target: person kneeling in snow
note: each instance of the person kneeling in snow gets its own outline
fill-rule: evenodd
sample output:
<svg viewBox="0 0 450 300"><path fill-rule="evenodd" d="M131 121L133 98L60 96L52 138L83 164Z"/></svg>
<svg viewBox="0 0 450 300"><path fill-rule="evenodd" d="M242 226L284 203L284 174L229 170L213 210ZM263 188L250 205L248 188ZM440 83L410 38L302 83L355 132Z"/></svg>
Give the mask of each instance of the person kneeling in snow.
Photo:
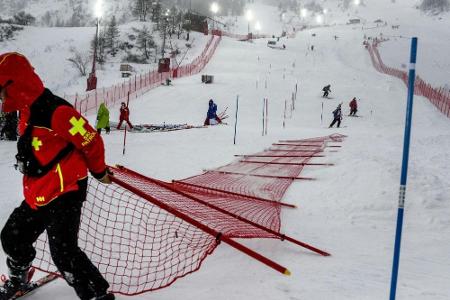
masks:
<svg viewBox="0 0 450 300"><path fill-rule="evenodd" d="M206 119L205 120L204 125L216 125L222 123L221 119L217 116L217 106L213 101L211 98L209 101L209 106Z"/></svg>

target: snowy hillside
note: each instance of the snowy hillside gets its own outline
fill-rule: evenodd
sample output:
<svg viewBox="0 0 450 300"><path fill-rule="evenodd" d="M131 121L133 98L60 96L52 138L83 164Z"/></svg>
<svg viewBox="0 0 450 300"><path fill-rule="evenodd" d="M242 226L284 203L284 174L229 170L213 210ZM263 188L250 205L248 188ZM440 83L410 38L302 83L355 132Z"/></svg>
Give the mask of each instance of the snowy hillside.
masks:
<svg viewBox="0 0 450 300"><path fill-rule="evenodd" d="M417 72L423 79L438 86L449 85L450 18L444 13L441 19L420 13L409 0L364 0L364 6L352 6L345 11L337 5L342 1L320 1L321 5L329 10L320 25L315 14L299 19L291 18L289 12L282 18L277 8L256 0L249 7L255 16L250 25L260 22L260 32L279 35L283 29L291 31L296 22L314 27L297 32L296 38L281 39L287 50L269 49L265 39L243 42L224 37L210 62L201 74L214 74L214 84L200 84L200 75L174 80L173 86L157 88L130 102L132 123L184 123L199 125L203 123L209 98L213 98L220 111L228 107L228 125L162 133L131 133L127 135L126 155L122 155L123 133L116 131L104 136L107 163L124 165L148 176L163 180L182 179L231 162L236 154L256 153L283 139L297 139L324 136L337 132L347 136L337 152L325 151L325 157L316 158L315 162L333 163L333 166L306 168L302 176L315 177L315 181L295 181L282 201L298 205L297 209L283 209L282 214L282 232L330 252L331 257L323 257L275 240L239 240L244 244L287 267L293 273L289 277L281 275L222 243L198 271L180 279L169 287L155 292L131 297L117 296L117 299L206 300L353 299L387 299L389 292L399 187L407 91L401 80L376 72L362 43L364 35L389 37L391 41L381 44L380 51L386 64L398 68L408 64L410 41L402 37L418 36L419 40ZM450 298L450 240L450 184L450 120L442 114L424 97L415 97L409 171L397 299L420 300L442 300ZM48 86L62 94L84 90L85 79L77 77L65 61L70 46L86 48L95 28L46 29L30 27L18 35L16 40L0 45L0 51L20 51L27 55ZM0 145L0 192L3 197L0 221L1 226L21 199L21 176L12 166L16 149L15 143L2 141ZM75 293L60 279L36 292L30 299L76 299ZM282 128L285 100L290 100L296 83L299 87L296 108L286 119L286 128ZM328 129L334 108L343 101L343 128ZM109 85L122 79L111 72L118 66L106 66L99 76L99 84ZM269 99L268 135L261 136L261 120L262 104L265 97ZM359 118L348 117L348 103L354 96L359 99ZM238 17L235 33L246 34L249 25L245 17ZM237 95L239 99L237 142L233 145L235 104ZM192 58L200 53L207 37L197 35ZM331 99L321 99L321 88L331 83ZM0 251L0 273L7 273L4 254ZM118 107L110 107L111 120L118 120ZM363 24L345 25L352 18L361 18ZM376 26L377 18L388 24ZM87 116L94 123L95 114Z"/></svg>

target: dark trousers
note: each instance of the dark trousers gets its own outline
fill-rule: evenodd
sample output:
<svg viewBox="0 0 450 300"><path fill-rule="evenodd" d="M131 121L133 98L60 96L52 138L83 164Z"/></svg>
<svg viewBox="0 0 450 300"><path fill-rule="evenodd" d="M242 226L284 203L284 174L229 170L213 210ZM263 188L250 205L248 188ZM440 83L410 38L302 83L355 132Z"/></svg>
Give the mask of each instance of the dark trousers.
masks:
<svg viewBox="0 0 450 300"><path fill-rule="evenodd" d="M328 97L329 93L328 91L324 91L323 97Z"/></svg>
<svg viewBox="0 0 450 300"><path fill-rule="evenodd" d="M117 127L117 129L120 129L122 125L123 122L125 121L128 125L130 128L130 129L134 127L132 125L129 120L130 119L121 119L120 118L119 123Z"/></svg>
<svg viewBox="0 0 450 300"><path fill-rule="evenodd" d="M356 115L357 111L357 109L356 108L352 108L350 112L350 116L352 116Z"/></svg>
<svg viewBox="0 0 450 300"><path fill-rule="evenodd" d="M46 206L40 207L36 210L31 209L25 201L12 212L1 233L1 240L3 248L9 259L13 261L15 265L22 266L30 265L36 254L33 244L44 230L46 230L52 258L59 271L75 290L80 299L90 299L96 295L102 295L110 286L97 269L82 250L78 246L78 235L82 205L86 198L87 179L79 181L79 190L61 195Z"/></svg>
<svg viewBox="0 0 450 300"><path fill-rule="evenodd" d="M335 118L332 122L329 126L329 127L333 127L333 126L337 121L337 127L339 128L341 123L341 119L339 118L336 119Z"/></svg>

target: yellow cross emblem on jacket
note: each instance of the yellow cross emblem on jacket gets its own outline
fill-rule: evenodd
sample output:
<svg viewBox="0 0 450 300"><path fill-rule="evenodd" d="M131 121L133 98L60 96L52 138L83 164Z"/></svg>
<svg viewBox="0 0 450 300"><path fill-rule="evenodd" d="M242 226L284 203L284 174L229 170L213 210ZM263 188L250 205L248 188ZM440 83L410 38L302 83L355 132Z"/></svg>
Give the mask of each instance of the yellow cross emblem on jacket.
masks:
<svg viewBox="0 0 450 300"><path fill-rule="evenodd" d="M42 141L39 140L38 137L33 137L32 142L32 146L34 147L35 151L39 151L40 146L42 146Z"/></svg>
<svg viewBox="0 0 450 300"><path fill-rule="evenodd" d="M84 127L85 121L81 116L79 120L77 120L75 116L70 119L70 123L74 126L69 130L69 133L73 136L77 134L78 133L82 136L86 135L86 131Z"/></svg>

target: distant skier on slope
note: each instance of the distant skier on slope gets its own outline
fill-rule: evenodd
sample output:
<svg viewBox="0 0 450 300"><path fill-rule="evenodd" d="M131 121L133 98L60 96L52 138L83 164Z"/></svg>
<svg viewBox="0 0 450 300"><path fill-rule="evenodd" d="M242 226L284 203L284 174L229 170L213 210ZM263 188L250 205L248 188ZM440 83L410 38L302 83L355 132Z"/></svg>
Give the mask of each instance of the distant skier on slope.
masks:
<svg viewBox="0 0 450 300"><path fill-rule="evenodd" d="M342 118L341 105L340 103L335 110L333 112L333 117L334 117L332 122L329 126L329 128L333 127L333 126L337 121L337 126L339 129L341 122Z"/></svg>
<svg viewBox="0 0 450 300"><path fill-rule="evenodd" d="M357 104L356 97L355 97L350 101L349 105L350 109L350 113L349 116L356 116L357 110Z"/></svg>
<svg viewBox="0 0 450 300"><path fill-rule="evenodd" d="M328 97L328 96L331 91L330 87L332 86L329 84L327 85L324 87L323 87L322 91L324 92L322 97L324 97L322 98Z"/></svg>
<svg viewBox="0 0 450 300"><path fill-rule="evenodd" d="M210 99L207 113L207 116L205 120L204 125L216 125L222 123L221 119L217 116L217 105L212 101L214 100Z"/></svg>

